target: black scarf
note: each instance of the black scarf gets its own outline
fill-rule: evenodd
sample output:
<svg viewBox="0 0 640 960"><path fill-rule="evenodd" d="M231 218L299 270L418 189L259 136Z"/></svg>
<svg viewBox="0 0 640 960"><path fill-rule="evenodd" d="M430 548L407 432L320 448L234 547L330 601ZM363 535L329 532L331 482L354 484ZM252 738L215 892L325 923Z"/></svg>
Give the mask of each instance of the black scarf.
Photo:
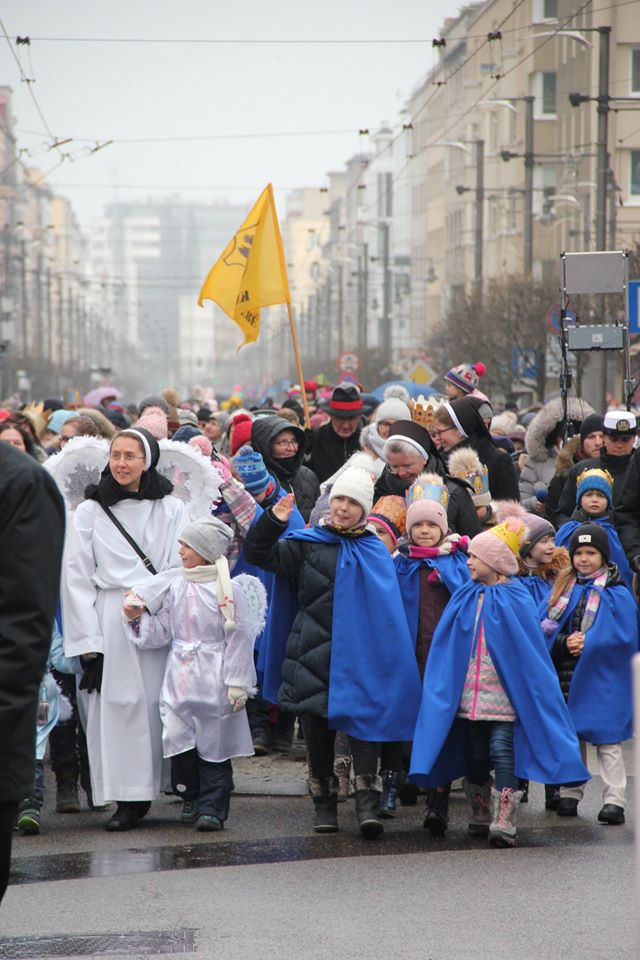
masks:
<svg viewBox="0 0 640 960"><path fill-rule="evenodd" d="M172 493L174 484L157 472L156 467L159 460L160 450L157 440L147 431L141 428L136 428L135 432L123 431L119 436L123 435L136 437L136 432L144 435L151 453L151 465L141 476L139 491L127 491L122 485L117 482L111 473L109 463L105 468L97 485L93 484L87 486L84 499L95 500L105 509L125 499L142 500L158 500Z"/></svg>

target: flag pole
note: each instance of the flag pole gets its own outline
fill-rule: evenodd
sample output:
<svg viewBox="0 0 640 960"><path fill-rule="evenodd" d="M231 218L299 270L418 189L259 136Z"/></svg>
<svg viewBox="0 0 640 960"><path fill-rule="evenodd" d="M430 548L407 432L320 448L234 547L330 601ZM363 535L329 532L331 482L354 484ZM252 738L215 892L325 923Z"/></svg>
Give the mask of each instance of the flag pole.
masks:
<svg viewBox="0 0 640 960"><path fill-rule="evenodd" d="M287 306L290 329L294 352L298 379L299 381L304 412L305 428L310 429L310 419L303 374L298 344L293 308L291 302L287 302Z"/></svg>

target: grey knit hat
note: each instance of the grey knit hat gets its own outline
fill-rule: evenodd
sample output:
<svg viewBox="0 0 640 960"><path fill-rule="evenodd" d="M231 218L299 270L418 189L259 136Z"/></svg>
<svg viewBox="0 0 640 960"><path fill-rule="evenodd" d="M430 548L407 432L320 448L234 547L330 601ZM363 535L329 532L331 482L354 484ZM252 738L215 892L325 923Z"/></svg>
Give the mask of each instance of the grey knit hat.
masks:
<svg viewBox="0 0 640 960"><path fill-rule="evenodd" d="M140 417L145 409L151 407L159 407L168 417L169 413L169 406L166 400L160 395L149 395L141 401L138 407L138 416Z"/></svg>
<svg viewBox="0 0 640 960"><path fill-rule="evenodd" d="M216 518L208 516L197 519L184 528L179 537L180 541L194 550L209 563L214 564L217 559L224 555L233 537L231 529L223 522Z"/></svg>

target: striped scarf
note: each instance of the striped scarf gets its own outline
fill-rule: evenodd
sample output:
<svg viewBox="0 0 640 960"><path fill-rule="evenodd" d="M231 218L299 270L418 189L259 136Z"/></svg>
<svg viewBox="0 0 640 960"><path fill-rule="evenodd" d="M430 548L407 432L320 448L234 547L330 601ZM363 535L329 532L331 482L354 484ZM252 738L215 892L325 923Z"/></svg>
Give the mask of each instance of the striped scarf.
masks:
<svg viewBox="0 0 640 960"><path fill-rule="evenodd" d="M600 604L602 593L605 588L609 573L608 568L605 566L588 579L592 580L592 586L589 590L580 628L582 633L586 633L594 623ZM549 608L548 616L543 620L541 625L545 636L550 636L554 633L568 606L574 587L579 583L578 578L574 577L554 605Z"/></svg>

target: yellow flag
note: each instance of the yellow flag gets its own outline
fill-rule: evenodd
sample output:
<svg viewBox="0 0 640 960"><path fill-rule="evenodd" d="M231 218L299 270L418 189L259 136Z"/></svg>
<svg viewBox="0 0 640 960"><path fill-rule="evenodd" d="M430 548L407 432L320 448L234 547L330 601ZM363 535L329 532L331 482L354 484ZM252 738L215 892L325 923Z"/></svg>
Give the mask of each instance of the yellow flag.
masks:
<svg viewBox="0 0 640 960"><path fill-rule="evenodd" d="M205 298L214 301L243 331L245 338L241 346L257 340L259 333L260 307L291 302L282 241L275 206L272 185L268 184L243 223L210 271L201 289L198 302L201 307Z"/></svg>

